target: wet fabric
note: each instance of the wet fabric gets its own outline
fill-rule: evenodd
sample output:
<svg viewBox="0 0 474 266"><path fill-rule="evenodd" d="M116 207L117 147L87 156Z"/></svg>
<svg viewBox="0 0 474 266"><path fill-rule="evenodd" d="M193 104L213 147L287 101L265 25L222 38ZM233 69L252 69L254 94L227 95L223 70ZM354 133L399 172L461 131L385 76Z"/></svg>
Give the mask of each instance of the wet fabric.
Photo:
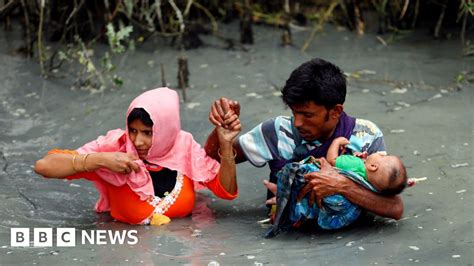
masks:
<svg viewBox="0 0 474 266"><path fill-rule="evenodd" d="M177 171L187 176L194 182L208 182L215 178L219 170L220 165L217 161L207 156L204 150L193 138L191 134L181 130L179 108L179 101L178 94L173 90L166 88L158 88L143 93L134 99L128 108L126 118L134 108L142 108L149 114L153 124L153 133L152 144L145 159L150 163ZM128 185L143 201L155 196L152 180L142 160L135 160L141 170L136 173L124 174L116 173L104 168L99 169L94 172L108 183L117 186ZM128 134L128 126L126 122L126 130L119 129L111 130L106 134L92 141L77 149L78 154L84 154L102 152L122 152L138 154ZM95 183L100 195L99 199L96 204L96 211L100 212L111 210L105 187L99 182Z"/></svg>
<svg viewBox="0 0 474 266"><path fill-rule="evenodd" d="M278 181L277 186L277 209L273 226L270 229L266 234L266 237L274 237L282 230L287 230L293 227L297 227L308 220L315 219L319 227L328 230L338 229L348 225L357 220L362 210L357 205L353 204L341 195L337 194L323 198L322 201L322 208L319 208L316 203L309 205L309 194L304 197L299 203L296 199L305 184L304 175L311 172L319 171L320 169L314 157L309 157L304 160L299 162L288 163L277 174ZM362 177L351 171L340 169L335 169L341 174L366 188L376 192L375 188Z"/></svg>
<svg viewBox="0 0 474 266"><path fill-rule="evenodd" d="M126 184L120 186L116 186L105 181L94 172L82 172L66 177L69 180L79 179L84 178L97 184L100 184L104 189L110 204L110 213L113 218L119 221L131 224L141 224L149 222L150 218L156 211L153 205L148 200L143 200ZM194 182L186 176L183 176L180 191L175 200L163 214L171 218L185 217L191 214L195 203L195 195ZM231 194L227 192L220 182L219 177L208 182L200 184L210 189L217 197L224 199L231 200L237 197L237 193ZM55 149L48 152L48 154L77 154L77 151ZM158 173L163 170L170 171L161 167L147 167L146 171L154 172Z"/></svg>
<svg viewBox="0 0 474 266"><path fill-rule="evenodd" d="M341 155L336 158L335 163L335 167L337 168L346 170L354 172L363 177L365 181L368 181L367 176L364 160L355 156L351 155Z"/></svg>

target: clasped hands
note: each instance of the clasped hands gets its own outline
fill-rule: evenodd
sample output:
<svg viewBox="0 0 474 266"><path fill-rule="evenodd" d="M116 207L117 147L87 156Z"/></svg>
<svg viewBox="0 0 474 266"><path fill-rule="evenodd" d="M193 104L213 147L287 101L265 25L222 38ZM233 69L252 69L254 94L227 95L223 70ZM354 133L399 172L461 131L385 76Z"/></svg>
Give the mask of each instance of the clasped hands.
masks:
<svg viewBox="0 0 474 266"><path fill-rule="evenodd" d="M218 133L219 139L225 141L230 142L237 136L241 129L241 125L239 117L240 113L240 104L236 101L231 100L226 98L221 98L213 102L209 115L209 121L215 126Z"/></svg>

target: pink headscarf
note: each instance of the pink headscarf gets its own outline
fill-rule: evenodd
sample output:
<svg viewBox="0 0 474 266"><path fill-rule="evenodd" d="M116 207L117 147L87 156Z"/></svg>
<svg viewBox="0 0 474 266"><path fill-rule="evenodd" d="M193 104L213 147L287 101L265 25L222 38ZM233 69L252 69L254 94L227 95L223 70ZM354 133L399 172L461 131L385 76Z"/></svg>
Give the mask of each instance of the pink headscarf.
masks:
<svg viewBox="0 0 474 266"><path fill-rule="evenodd" d="M213 179L217 174L220 166L218 162L207 156L205 152L189 133L181 130L179 108L179 99L176 91L166 88L160 88L147 91L135 98L130 105L127 112L127 118L134 108L142 108L149 114L153 124L153 131L152 144L146 157L147 162L177 171L187 176L196 182L207 182ZM144 200L154 196L154 191L152 181L143 161L137 159L136 163L140 166L140 172L128 174L121 174L113 172L105 168L101 168L95 171L104 181L116 186L121 186L126 184ZM81 154L101 152L122 152L138 154L128 135L128 124L125 131L121 129L110 130L105 136L101 136L76 150ZM105 185L101 182L94 182L101 196L96 204L96 211L101 212L110 210Z"/></svg>

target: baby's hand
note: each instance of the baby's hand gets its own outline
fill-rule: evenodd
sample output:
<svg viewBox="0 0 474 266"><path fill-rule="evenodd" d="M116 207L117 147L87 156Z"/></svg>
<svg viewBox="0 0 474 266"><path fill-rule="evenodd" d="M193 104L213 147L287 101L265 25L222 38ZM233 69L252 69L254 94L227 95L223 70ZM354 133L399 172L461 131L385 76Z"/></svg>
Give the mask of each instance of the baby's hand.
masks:
<svg viewBox="0 0 474 266"><path fill-rule="evenodd" d="M367 151L363 151L365 152L354 152L354 154L353 155L361 159L365 160L368 156L368 155Z"/></svg>
<svg viewBox="0 0 474 266"><path fill-rule="evenodd" d="M339 137L334 140L334 142L336 142L339 147L340 153L342 154L346 153L346 146L350 143L349 140L344 137Z"/></svg>
<svg viewBox="0 0 474 266"><path fill-rule="evenodd" d="M349 140L344 137L339 137L334 140L335 141L341 146L345 146L344 147L350 143Z"/></svg>

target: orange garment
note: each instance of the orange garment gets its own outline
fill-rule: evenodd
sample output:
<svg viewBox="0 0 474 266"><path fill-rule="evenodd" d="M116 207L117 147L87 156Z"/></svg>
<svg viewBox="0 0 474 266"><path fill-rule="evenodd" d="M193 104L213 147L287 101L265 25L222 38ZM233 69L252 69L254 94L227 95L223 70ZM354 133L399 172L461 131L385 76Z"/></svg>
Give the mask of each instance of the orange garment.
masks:
<svg viewBox="0 0 474 266"><path fill-rule="evenodd" d="M139 224L152 215L155 209L149 202L141 200L137 194L131 190L129 186L125 185L118 187L108 183L103 180L95 172L82 172L66 177L68 180L84 178L94 182L101 182L107 189L110 206L110 213L113 218L119 221L132 224ZM184 177L181 190L175 201L164 214L170 218L183 217L190 215L194 206L195 198L195 193L193 181L185 175ZM224 199L231 200L237 197L238 192L231 194L220 184L219 175L207 183L202 183L218 197ZM56 150L49 151L49 154L77 154L77 151L63 150ZM152 171L160 171L160 169Z"/></svg>

